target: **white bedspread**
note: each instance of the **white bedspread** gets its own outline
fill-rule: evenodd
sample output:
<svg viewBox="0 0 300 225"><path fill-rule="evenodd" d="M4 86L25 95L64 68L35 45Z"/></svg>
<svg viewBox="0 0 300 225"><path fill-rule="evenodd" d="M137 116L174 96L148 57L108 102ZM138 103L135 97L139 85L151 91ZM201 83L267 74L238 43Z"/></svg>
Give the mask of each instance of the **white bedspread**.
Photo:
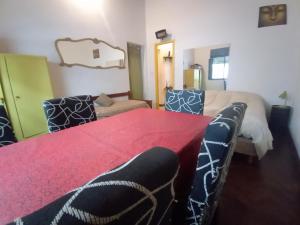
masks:
<svg viewBox="0 0 300 225"><path fill-rule="evenodd" d="M273 149L273 144L272 146L273 139L272 135L269 129L266 117L266 112L263 101L261 97L257 95L252 93L232 91L213 91L209 90L205 92L205 97L204 114L207 115L213 116L218 113L221 109L234 102L244 102L248 105L241 128L240 133L243 136L247 138L251 138L255 146L258 157L262 158L267 151Z"/></svg>

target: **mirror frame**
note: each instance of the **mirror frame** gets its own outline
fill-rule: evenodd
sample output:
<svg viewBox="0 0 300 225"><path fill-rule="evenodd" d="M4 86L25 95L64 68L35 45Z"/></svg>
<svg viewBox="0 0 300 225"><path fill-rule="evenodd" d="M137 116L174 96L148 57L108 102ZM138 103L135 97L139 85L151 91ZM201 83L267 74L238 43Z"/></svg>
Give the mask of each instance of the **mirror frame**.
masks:
<svg viewBox="0 0 300 225"><path fill-rule="evenodd" d="M115 68L124 69L126 68L125 63L126 65L126 52L122 48L115 46L111 45L108 43L102 40L100 40L96 38L90 38L76 39L72 39L68 37L68 38L57 39L55 42L55 47L57 51L61 61L60 64L62 66L72 67L73 66L80 66L88 68L97 69L108 69ZM83 64L77 63L71 64L65 63L61 52L58 46L59 42L78 42L87 41L87 40L92 42L95 44L103 43L112 48L118 50L122 51L124 54L124 62L122 66L110 66L106 67L100 66L91 66Z"/></svg>

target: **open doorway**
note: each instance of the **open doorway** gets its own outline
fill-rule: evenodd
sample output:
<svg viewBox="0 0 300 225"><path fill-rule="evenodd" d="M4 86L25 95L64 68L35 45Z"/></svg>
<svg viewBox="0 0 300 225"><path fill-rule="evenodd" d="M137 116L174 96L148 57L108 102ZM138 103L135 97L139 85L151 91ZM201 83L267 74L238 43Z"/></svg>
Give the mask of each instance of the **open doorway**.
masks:
<svg viewBox="0 0 300 225"><path fill-rule="evenodd" d="M166 92L168 88L173 88L174 86L174 59L175 41L169 41L165 42L159 43L155 45L155 70L156 92L156 107L159 108L164 108L165 102L165 98Z"/></svg>
<svg viewBox="0 0 300 225"><path fill-rule="evenodd" d="M128 61L129 76L130 86L131 97L134 99L143 99L143 81L142 52L142 46L135 44L131 43L127 43Z"/></svg>

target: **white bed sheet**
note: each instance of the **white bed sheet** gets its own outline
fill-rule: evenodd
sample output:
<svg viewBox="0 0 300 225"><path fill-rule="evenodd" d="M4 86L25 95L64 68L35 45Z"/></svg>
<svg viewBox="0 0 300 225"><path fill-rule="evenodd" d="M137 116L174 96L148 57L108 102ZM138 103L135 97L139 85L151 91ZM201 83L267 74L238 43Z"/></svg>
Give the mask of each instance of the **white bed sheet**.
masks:
<svg viewBox="0 0 300 225"><path fill-rule="evenodd" d="M256 151L259 159L263 157L267 151L273 149L273 138L268 126L265 107L262 99L260 96L253 93L233 91L219 91L209 90L205 92L204 115L214 116L216 114L222 109L228 105L234 102L244 102L248 105L240 131L240 135L241 135L247 138L251 138L255 146Z"/></svg>

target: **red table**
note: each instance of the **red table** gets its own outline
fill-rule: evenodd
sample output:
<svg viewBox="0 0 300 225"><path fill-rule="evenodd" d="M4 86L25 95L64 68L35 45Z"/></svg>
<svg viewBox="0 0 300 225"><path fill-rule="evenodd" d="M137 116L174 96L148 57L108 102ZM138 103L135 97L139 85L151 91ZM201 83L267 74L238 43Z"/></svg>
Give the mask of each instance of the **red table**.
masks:
<svg viewBox="0 0 300 225"><path fill-rule="evenodd" d="M149 109L138 109L129 112L50 134L26 140L0 149L0 224L4 224L16 218L31 213L49 203L73 189L81 185L100 174L117 166L127 161L135 155L155 146L160 146L168 148L176 152L179 157L181 166L179 176L182 183L188 182L188 177L193 174L196 164L196 158L205 129L210 121L210 117L168 112Z"/></svg>

